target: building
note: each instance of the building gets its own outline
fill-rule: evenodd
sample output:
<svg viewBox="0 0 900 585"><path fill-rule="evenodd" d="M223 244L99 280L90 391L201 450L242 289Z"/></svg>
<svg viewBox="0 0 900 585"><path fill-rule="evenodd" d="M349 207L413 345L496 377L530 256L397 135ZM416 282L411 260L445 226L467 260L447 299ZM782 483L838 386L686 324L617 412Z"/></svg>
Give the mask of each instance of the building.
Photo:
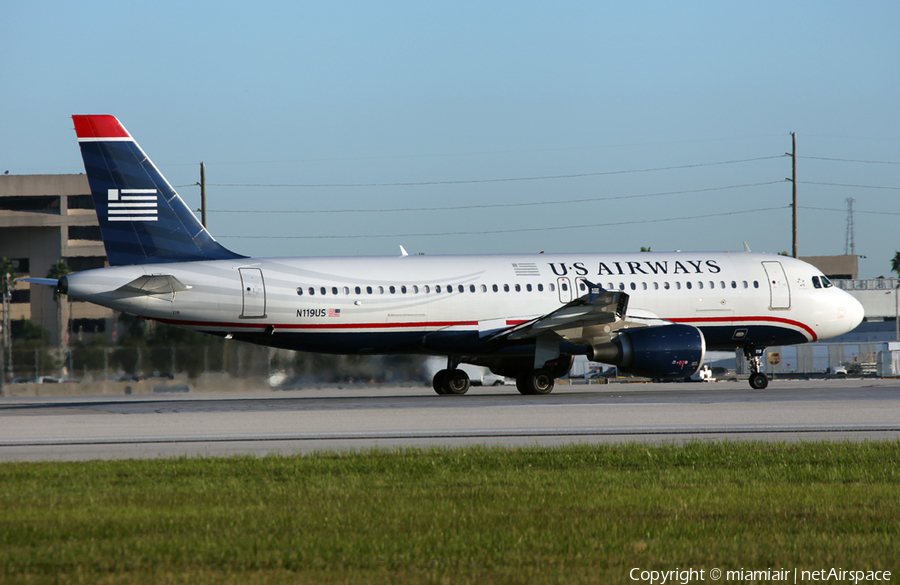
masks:
<svg viewBox="0 0 900 585"><path fill-rule="evenodd" d="M816 267L831 280L853 280L859 278L858 273L859 255L838 255L836 256L820 256L800 257L799 259L808 263Z"/></svg>
<svg viewBox="0 0 900 585"><path fill-rule="evenodd" d="M85 174L74 175L0 175L0 256L11 259L18 272L16 277L47 277L52 265L63 259L73 272L106 266L106 256L88 182ZM49 287L18 282L12 294L11 317L13 334L23 319L29 319L49 332L48 342L54 345L66 340L68 335L112 332L114 318L113 311L83 302L67 303L65 297L59 306L54 299L54 291ZM70 334L65 324L71 324Z"/></svg>

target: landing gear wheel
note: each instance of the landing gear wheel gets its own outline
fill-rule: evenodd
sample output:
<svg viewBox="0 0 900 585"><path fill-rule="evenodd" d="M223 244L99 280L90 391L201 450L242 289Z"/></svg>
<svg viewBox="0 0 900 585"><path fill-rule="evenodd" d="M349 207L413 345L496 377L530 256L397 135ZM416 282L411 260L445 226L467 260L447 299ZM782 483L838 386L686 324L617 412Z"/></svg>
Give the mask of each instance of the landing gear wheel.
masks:
<svg viewBox="0 0 900 585"><path fill-rule="evenodd" d="M448 371L446 370L439 370L433 378L433 388L436 393L440 395L447 394L443 387L444 385L444 379Z"/></svg>
<svg viewBox="0 0 900 585"><path fill-rule="evenodd" d="M542 368L543 369L533 370L522 376L516 378L516 385L519 392L524 395L542 395L549 394L554 389L555 380L550 371Z"/></svg>
<svg viewBox="0 0 900 585"><path fill-rule="evenodd" d="M769 381L766 375L762 373L757 372L750 375L749 381L751 388L758 390L765 389L767 386Z"/></svg>
<svg viewBox="0 0 900 585"><path fill-rule="evenodd" d="M761 358L764 348L744 347L744 354L749 364L751 372L749 379L749 383L752 388L758 390L765 389L769 382L768 378L765 374L760 372L761 366Z"/></svg>
<svg viewBox="0 0 900 585"><path fill-rule="evenodd" d="M470 387L471 383L467 373L461 370L454 369L446 371L441 384L444 394L457 395L462 395L466 393Z"/></svg>

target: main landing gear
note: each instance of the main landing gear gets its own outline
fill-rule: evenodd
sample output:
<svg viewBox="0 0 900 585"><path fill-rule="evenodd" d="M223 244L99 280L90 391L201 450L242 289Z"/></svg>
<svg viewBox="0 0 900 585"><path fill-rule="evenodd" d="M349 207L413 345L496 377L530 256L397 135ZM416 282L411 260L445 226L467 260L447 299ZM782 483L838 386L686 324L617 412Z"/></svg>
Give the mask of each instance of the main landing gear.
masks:
<svg viewBox="0 0 900 585"><path fill-rule="evenodd" d="M447 369L438 371L433 378L433 388L438 395L462 395L466 393L471 385L468 375L465 371L456 369L460 362L458 358L448 356L448 362Z"/></svg>
<svg viewBox="0 0 900 585"><path fill-rule="evenodd" d="M516 386L519 392L524 395L540 395L549 394L554 389L555 379L550 370L541 367L541 369L533 370L516 378Z"/></svg>
<svg viewBox="0 0 900 585"><path fill-rule="evenodd" d="M744 354L750 366L751 372L749 379L749 383L752 388L758 390L765 389L769 381L765 373L760 372L760 360L764 348L748 347L744 349Z"/></svg>

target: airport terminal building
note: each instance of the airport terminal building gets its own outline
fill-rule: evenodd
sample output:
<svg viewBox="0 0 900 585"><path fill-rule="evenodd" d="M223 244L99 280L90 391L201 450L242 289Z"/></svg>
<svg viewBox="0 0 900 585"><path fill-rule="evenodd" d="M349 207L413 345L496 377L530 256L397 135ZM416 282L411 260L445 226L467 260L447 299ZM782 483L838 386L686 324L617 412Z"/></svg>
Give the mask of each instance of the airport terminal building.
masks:
<svg viewBox="0 0 900 585"><path fill-rule="evenodd" d="M46 277L54 264L63 259L72 272L107 266L105 252L86 174L73 175L0 175L0 256L10 259L17 272L15 277ZM10 320L14 337L24 320L29 320L49 332L48 344L57 345L68 335L112 334L114 311L84 302L56 302L51 288L18 281L10 296Z"/></svg>

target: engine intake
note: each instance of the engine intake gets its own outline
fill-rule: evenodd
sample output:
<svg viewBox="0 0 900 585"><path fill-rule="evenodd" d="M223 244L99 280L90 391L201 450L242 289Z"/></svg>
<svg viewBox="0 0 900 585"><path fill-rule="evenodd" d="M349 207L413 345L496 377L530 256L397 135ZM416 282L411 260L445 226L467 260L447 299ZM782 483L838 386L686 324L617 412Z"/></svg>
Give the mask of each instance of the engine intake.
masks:
<svg viewBox="0 0 900 585"><path fill-rule="evenodd" d="M617 366L620 371L634 375L653 378L686 378L697 372L702 364L706 349L704 336L698 328L689 325L673 324L625 330L610 342L591 347L590 360Z"/></svg>

